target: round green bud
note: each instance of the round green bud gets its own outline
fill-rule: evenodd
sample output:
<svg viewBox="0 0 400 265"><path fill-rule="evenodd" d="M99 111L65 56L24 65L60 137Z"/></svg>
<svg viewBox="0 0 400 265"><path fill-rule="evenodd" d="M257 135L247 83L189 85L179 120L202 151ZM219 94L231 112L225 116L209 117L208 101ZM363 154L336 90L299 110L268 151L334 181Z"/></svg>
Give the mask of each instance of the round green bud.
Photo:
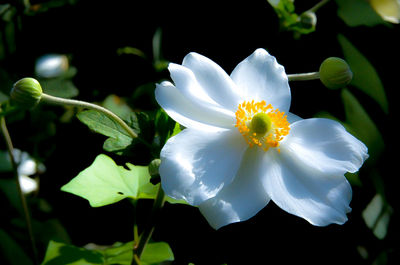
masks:
<svg viewBox="0 0 400 265"><path fill-rule="evenodd" d="M148 166L148 170L151 177L157 177L159 174L159 167L161 163L161 160L159 159L155 159L153 160L152 160Z"/></svg>
<svg viewBox="0 0 400 265"><path fill-rule="evenodd" d="M303 28L307 29L311 29L315 27L317 23L317 18L315 13L310 11L307 11L303 13L299 16L300 22Z"/></svg>
<svg viewBox="0 0 400 265"><path fill-rule="evenodd" d="M353 74L347 62L340 58L334 57L330 57L323 61L319 69L320 77L321 82L328 88L333 89L337 89L342 88L349 84L352 80Z"/></svg>
<svg viewBox="0 0 400 265"><path fill-rule="evenodd" d="M32 78L22 78L14 84L10 94L12 101L16 103L19 106L26 109L30 109L36 106L39 102L43 93L42 88L40 84L36 79Z"/></svg>

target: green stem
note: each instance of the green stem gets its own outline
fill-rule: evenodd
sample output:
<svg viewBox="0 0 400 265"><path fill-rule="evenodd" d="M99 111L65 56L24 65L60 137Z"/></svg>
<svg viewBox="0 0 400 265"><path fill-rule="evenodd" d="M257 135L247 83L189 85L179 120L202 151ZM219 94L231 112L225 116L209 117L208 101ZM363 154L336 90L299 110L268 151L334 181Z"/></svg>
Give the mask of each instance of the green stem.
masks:
<svg viewBox="0 0 400 265"><path fill-rule="evenodd" d="M3 134L4 139L6 143L8 152L10 159L15 180L17 188L18 195L21 201L23 212L26 225L31 246L33 256L35 264L38 264L38 254L36 246L33 232L31 219L25 197L22 191L20 182L19 180L18 167L15 161L13 151L14 150L11 138L7 128L6 123L4 116L3 115L0 119L1 130Z"/></svg>
<svg viewBox="0 0 400 265"><path fill-rule="evenodd" d="M320 78L320 76L319 72L311 72L311 73L293 74L291 74L287 75L290 82L291 81L301 81L316 80Z"/></svg>
<svg viewBox="0 0 400 265"><path fill-rule="evenodd" d="M136 255L139 259L140 261L140 258L146 245L150 239L154 231L156 222L159 216L161 208L163 207L165 200L165 194L160 185L152 209L150 222L148 224L144 229L141 235L140 236L139 241L135 247L134 245L134 256ZM135 259L133 259L132 264L133 265L138 263L135 263Z"/></svg>
<svg viewBox="0 0 400 265"><path fill-rule="evenodd" d="M89 103L84 101L68 99L56 97L49 95L43 93L41 99L42 101L50 104L66 106L73 106L85 108L95 110L100 112L106 115L111 118L116 122L133 138L137 138L138 136L124 121L112 112L105 108L95 104Z"/></svg>
<svg viewBox="0 0 400 265"><path fill-rule="evenodd" d="M331 0L322 0L313 7L308 10L311 12L315 12L313 13L317 12L317 10L329 2Z"/></svg>
<svg viewBox="0 0 400 265"><path fill-rule="evenodd" d="M138 244L139 238L138 230L137 217L137 208L138 200L134 198L132 204L133 202L134 212L133 221L134 225L133 229L134 239L134 245L136 246Z"/></svg>
<svg viewBox="0 0 400 265"><path fill-rule="evenodd" d="M141 262L139 258L135 253L133 256L133 259L131 264L134 265L141 265Z"/></svg>

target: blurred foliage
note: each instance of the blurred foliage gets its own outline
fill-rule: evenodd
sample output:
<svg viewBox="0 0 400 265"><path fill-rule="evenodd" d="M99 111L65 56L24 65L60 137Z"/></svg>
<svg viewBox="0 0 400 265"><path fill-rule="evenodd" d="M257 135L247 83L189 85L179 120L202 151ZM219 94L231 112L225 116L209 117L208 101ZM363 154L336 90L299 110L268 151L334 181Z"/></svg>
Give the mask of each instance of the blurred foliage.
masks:
<svg viewBox="0 0 400 265"><path fill-rule="evenodd" d="M111 246L108 247L92 245L89 247L94 249L81 248L53 241L50 241L45 258L42 264L47 265L69 264L80 265L96 264L107 265L118 264L127 265L131 265L132 256L133 242L123 243L117 242ZM174 260L173 254L169 246L164 242L158 242L156 243L149 243L144 250L142 257L142 263L140 264L149 265L160 264L161 262Z"/></svg>
<svg viewBox="0 0 400 265"><path fill-rule="evenodd" d="M316 228L287 216L270 205L249 221L229 226L214 232L195 209L181 204L165 206L162 223L158 224L154 237L157 242L148 243L142 257L143 265L175 260L172 264L252 264L277 259L279 263L338 264L396 264L400 256L398 228L398 200L395 183L396 163L391 161L395 156L393 120L395 105L394 89L397 85L397 68L392 65L398 61L398 44L394 37L399 34L399 27L383 17L369 1L361 0L310 1L272 0L237 4L226 0L222 9L212 1L181 4L174 1L136 1L96 2L72 0L9 0L0 3L0 117L5 117L15 146L28 153L37 161L46 165L46 171L37 171L32 177L41 181L39 190L26 196L32 219L34 233L40 261L44 264L129 264L132 257L132 221L136 218L140 229L147 223L149 200L137 200L141 198L154 198L158 185L147 173L147 165L157 157L166 140L182 130L157 104L154 98L154 84L169 78L167 67L169 61L180 62L185 54L193 50L215 59L226 69L231 69L257 47L266 47L289 72L315 71L324 58L337 55L347 61L354 75L352 82L345 88L330 91L319 82L291 83L294 111L305 118L314 115L337 120L368 146L370 157L360 172L346 175L353 188L353 210L346 225ZM22 211L5 144L1 142L0 163L0 264L34 264ZM65 98L79 98L97 103L109 109L126 121L140 137L132 140L120 127L107 117L95 111L40 105L30 112L20 110L11 103L8 94L14 82L25 76L37 77L46 93ZM34 66L44 54L62 55L68 62L58 75L47 77L39 75ZM105 186L104 192L97 194L90 193L91 186ZM90 208L86 200L73 197L70 193L86 198L94 208ZM241 19L244 14L250 14L250 18Z"/></svg>

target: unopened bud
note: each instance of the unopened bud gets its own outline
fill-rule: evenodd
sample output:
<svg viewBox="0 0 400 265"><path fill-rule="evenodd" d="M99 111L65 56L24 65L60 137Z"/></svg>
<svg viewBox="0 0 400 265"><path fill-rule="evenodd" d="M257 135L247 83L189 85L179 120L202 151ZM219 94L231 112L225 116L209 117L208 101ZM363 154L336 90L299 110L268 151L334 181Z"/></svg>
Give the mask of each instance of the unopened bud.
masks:
<svg viewBox="0 0 400 265"><path fill-rule="evenodd" d="M32 78L23 78L14 84L10 94L12 101L16 103L19 106L26 109L30 109L36 106L39 102L43 93L40 83L36 79Z"/></svg>
<svg viewBox="0 0 400 265"><path fill-rule="evenodd" d="M319 69L321 82L328 88L333 89L337 89L342 88L349 84L352 80L353 74L347 62L340 58L334 57L330 57L323 61Z"/></svg>
<svg viewBox="0 0 400 265"><path fill-rule="evenodd" d="M161 160L159 159L153 159L155 160L151 161L148 167L148 170L151 177L157 177L159 174L159 167L161 163Z"/></svg>
<svg viewBox="0 0 400 265"><path fill-rule="evenodd" d="M303 28L307 29L311 29L315 27L317 23L317 18L315 13L310 11L306 11L300 15L300 23L301 23Z"/></svg>

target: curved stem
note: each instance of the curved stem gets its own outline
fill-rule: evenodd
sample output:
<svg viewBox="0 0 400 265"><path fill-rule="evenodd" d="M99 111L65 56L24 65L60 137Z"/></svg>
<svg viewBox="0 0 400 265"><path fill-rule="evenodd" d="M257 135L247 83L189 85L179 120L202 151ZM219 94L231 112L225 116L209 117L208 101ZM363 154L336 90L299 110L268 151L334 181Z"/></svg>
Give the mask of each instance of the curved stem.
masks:
<svg viewBox="0 0 400 265"><path fill-rule="evenodd" d="M17 188L19 198L20 198L24 215L25 222L27 227L29 239L31 244L32 254L33 254L34 264L38 264L38 254L34 238L31 219L25 197L22 191L18 171L18 167L15 161L13 151L14 150L11 138L7 128L6 123L4 116L3 115L0 119L1 130L5 141L7 146L9 156Z"/></svg>
<svg viewBox="0 0 400 265"><path fill-rule="evenodd" d="M308 11L313 12L315 13L317 10L329 2L331 0L322 0L313 7L308 10Z"/></svg>
<svg viewBox="0 0 400 265"><path fill-rule="evenodd" d="M311 72L309 73L295 74L291 74L287 75L290 82L291 81L301 81L316 80L320 78L320 76L319 72Z"/></svg>
<svg viewBox="0 0 400 265"><path fill-rule="evenodd" d="M118 123L132 138L137 138L138 136L124 121L112 112L105 108L95 104L89 103L84 101L68 99L56 97L49 95L43 93L41 99L43 101L50 104L68 106L73 106L91 109L101 112L108 116Z"/></svg>

